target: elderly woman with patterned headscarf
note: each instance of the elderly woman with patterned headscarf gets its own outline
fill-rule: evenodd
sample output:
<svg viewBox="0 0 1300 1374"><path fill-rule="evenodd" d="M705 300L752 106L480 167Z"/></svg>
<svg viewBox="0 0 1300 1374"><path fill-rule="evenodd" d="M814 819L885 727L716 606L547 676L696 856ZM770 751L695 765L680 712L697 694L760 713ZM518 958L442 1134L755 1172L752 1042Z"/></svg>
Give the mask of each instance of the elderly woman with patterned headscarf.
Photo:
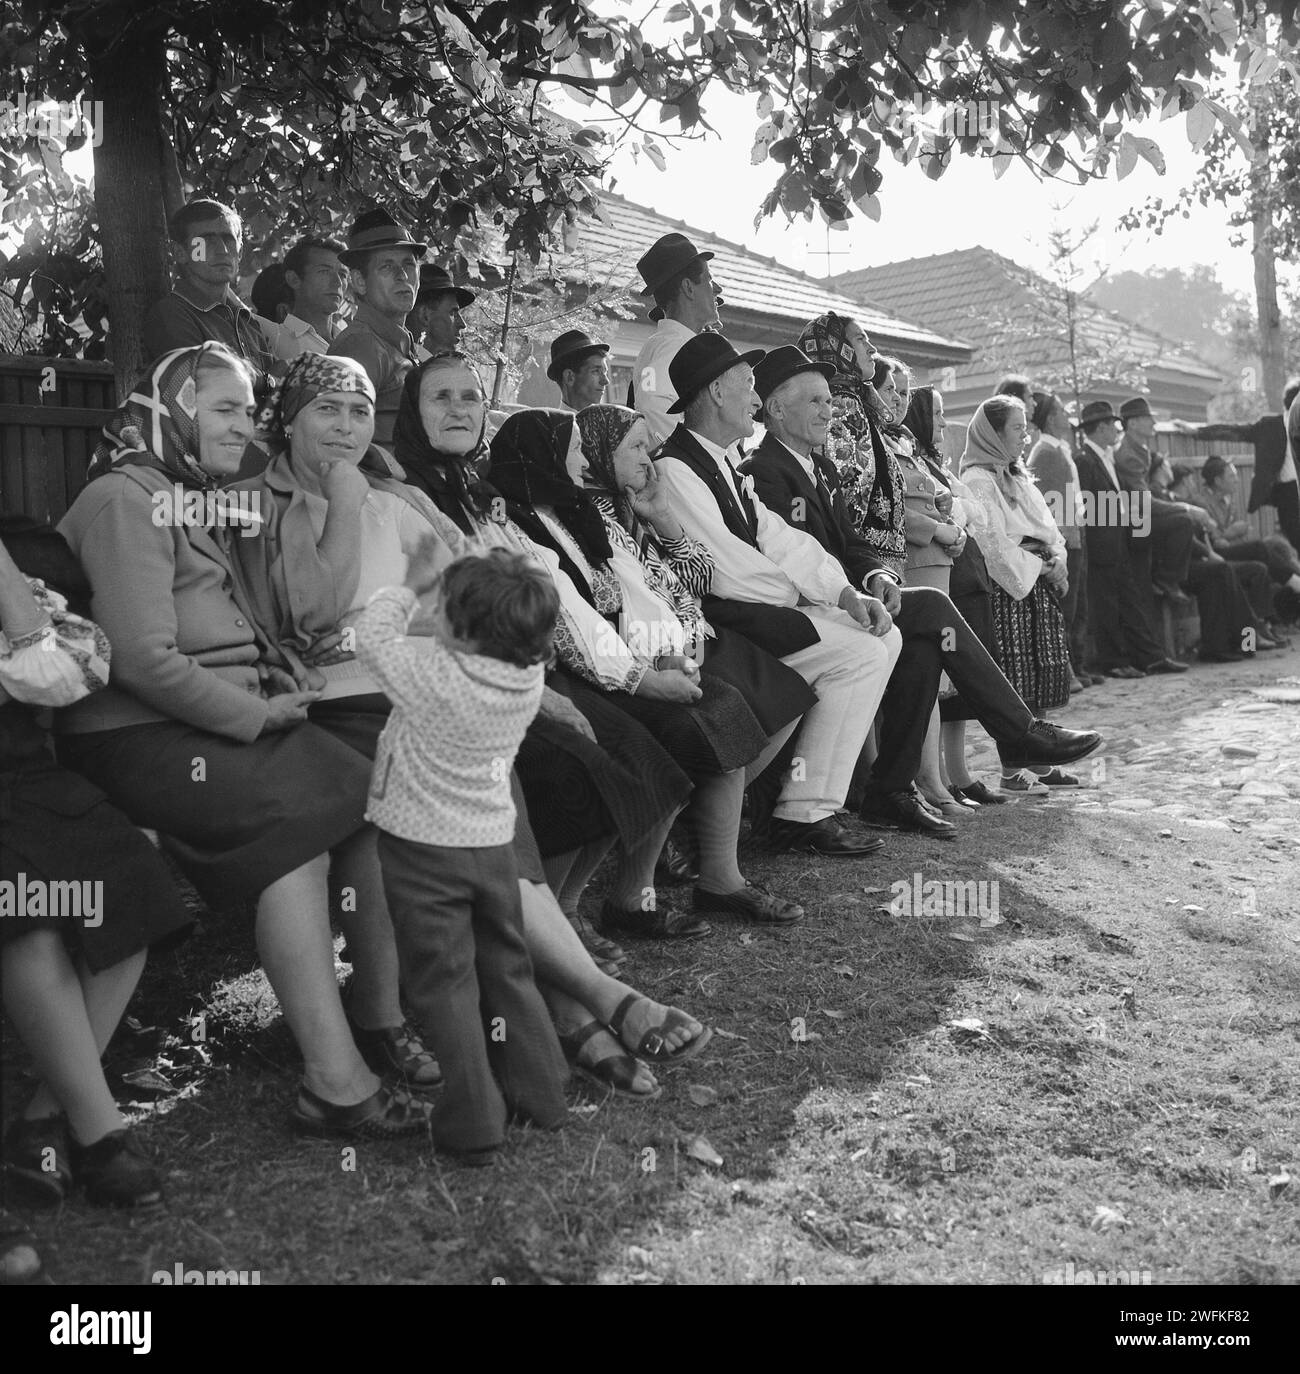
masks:
<svg viewBox="0 0 1300 1374"><path fill-rule="evenodd" d="M347 631L378 587L404 581L408 556L430 538L446 562L471 550L474 543L426 492L402 480L407 474L385 451L373 445L373 390L363 368L347 358L305 355L291 365L262 418L272 461L259 479L239 486L262 494L263 534L236 545L239 578L257 617L288 669L309 680L320 673L323 691L310 710L312 719L371 758L390 705L355 661ZM640 779L608 757L598 743L568 725L574 708L553 693L561 719L537 718L518 760L516 841L525 931L538 982L559 1023L565 1047L580 1069L629 1096L653 1096L656 1082L602 1027L615 1022L630 1048L660 1061L707 1039L698 1022L639 996L610 974L623 953L611 944L598 952L606 962L598 968L571 929L547 884L548 873L562 889L576 867L586 875L608 849L615 824L603 799L637 788ZM408 1027L399 1036L373 1045L421 1083L420 1045ZM660 1048L652 1029L670 1023L679 1030L672 1044ZM549 803L528 808L527 794ZM384 910L381 891L372 900Z"/></svg>
<svg viewBox="0 0 1300 1374"><path fill-rule="evenodd" d="M425 1134L430 1106L370 1071L350 1034L334 973L329 883L363 853L370 764L365 756L306 719L316 693L297 691L288 675L264 667L252 614L234 591L230 546L257 510L222 497L219 486L236 474L253 429L253 383L244 363L220 344L208 343L161 356L107 425L84 488L59 526L92 586L92 613L114 647L109 688L70 707L59 721L61 758L93 781L137 824L156 829L210 905L255 898L257 942L266 972L305 1060L292 1119L304 1132L350 1137ZM377 921L343 915L359 973L396 1013L397 985Z"/></svg>
<svg viewBox="0 0 1300 1374"><path fill-rule="evenodd" d="M864 330L856 322L829 312L806 324L796 343L811 360L831 364L836 370L830 381L834 417L826 442L826 455L835 463L849 508L861 533L883 564L902 576L907 559L903 475L894 451L885 441L882 427L895 424L895 416L872 384L877 356Z"/></svg>
<svg viewBox="0 0 1300 1374"><path fill-rule="evenodd" d="M1027 433L1026 407L1018 398L1003 395L986 400L977 409L969 427L960 472L973 497L982 504L988 522L979 526L978 537L991 580L993 625L1000 667L1037 717L1068 702L1070 678L1068 638L1060 603L1068 587L1065 543L1041 492L1020 461ZM1039 791L1032 773L1003 776L1003 791Z"/></svg>

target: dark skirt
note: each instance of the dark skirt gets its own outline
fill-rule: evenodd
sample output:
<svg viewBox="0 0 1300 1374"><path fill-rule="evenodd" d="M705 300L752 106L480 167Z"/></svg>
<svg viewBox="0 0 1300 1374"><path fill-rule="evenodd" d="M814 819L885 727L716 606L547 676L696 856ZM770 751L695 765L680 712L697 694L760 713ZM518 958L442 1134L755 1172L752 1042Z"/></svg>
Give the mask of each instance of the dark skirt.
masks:
<svg viewBox="0 0 1300 1374"><path fill-rule="evenodd" d="M348 838L363 827L371 764L363 755L311 722L243 744L172 720L85 734L63 735L58 742L60 759L92 780L137 824L156 829L204 900L213 906L256 896L271 884Z"/></svg>
<svg viewBox="0 0 1300 1374"><path fill-rule="evenodd" d="M571 843L549 850L545 831L577 830L577 823L598 804L608 812L618 837L627 847L643 843L647 834L667 822L687 802L693 787L690 778L648 730L615 703L613 697L559 669L547 680L550 687L570 700L592 726L602 764L574 777L564 787L539 778L534 770L519 770L543 854L562 853L577 846ZM562 735L568 751L574 731L539 718L540 737ZM530 730L524 749L532 743L534 731ZM581 744L593 749L590 742L579 737Z"/></svg>
<svg viewBox="0 0 1300 1374"><path fill-rule="evenodd" d="M718 630L716 638L707 642L702 675L722 680L740 692L765 735L770 737L807 712L817 701L816 694L800 674L741 634L727 630Z"/></svg>
<svg viewBox="0 0 1300 1374"><path fill-rule="evenodd" d="M1026 597L1017 602L999 587L994 586L992 594L992 618L997 649L996 658L1005 675L1036 716L1065 705L1069 699L1070 672L1068 635L1058 599L1044 580L1039 579Z"/></svg>
<svg viewBox="0 0 1300 1374"><path fill-rule="evenodd" d="M309 709L309 720L374 762L379 739L391 710L388 698L380 693L315 702ZM516 830L513 842L519 877L529 882L542 883L546 881L540 853L529 822L525 797L516 771L511 771L512 796L516 809Z"/></svg>
<svg viewBox="0 0 1300 1374"><path fill-rule="evenodd" d="M0 768L0 885L0 944L39 929L57 929L72 956L81 955L90 971L98 973L145 948L167 948L189 934L194 923L169 870L150 842L92 783L49 760L31 760L16 768ZM44 915L25 914L43 908Z"/></svg>

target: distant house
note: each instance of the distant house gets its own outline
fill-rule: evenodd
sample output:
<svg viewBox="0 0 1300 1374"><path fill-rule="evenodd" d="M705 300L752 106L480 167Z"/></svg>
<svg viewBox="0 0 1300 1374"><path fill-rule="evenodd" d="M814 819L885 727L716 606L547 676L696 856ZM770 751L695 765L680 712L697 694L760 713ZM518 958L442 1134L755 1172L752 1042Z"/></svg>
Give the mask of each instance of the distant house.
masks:
<svg viewBox="0 0 1300 1374"><path fill-rule="evenodd" d="M828 279L827 286L883 310L898 312L931 328L969 340L978 350L972 358L952 364L952 372L926 377L944 389L947 414L964 425L1003 374L1015 370L1039 381L1048 380L1070 402L1073 398L1065 379L1071 375L1066 306L1059 286L987 248L976 247L843 273ZM1114 405L1135 394L1144 394L1159 418L1205 422L1207 405L1222 384L1221 374L1183 348L1137 322L1080 302L1075 317L1076 355L1083 399L1110 399Z"/></svg>
<svg viewBox="0 0 1300 1374"><path fill-rule="evenodd" d="M926 379L947 367L966 365L976 354L972 344L950 332L927 327L902 313L866 305L841 289L687 223L666 217L613 193L602 193L601 201L610 222L584 221L580 251L585 274L638 292L643 285L635 264L650 245L669 231L685 233L697 248L716 253L710 267L725 297L721 312L724 333L739 349L768 348L794 341L805 323L828 311L855 317L879 348L904 359ZM647 317L652 301L645 297L645 312L634 320L612 320L602 339L612 345L610 399L621 402L626 396L634 360L655 326ZM530 368L518 391L518 402L527 405L558 404L558 388L544 376L550 352L539 341L534 347L535 368Z"/></svg>

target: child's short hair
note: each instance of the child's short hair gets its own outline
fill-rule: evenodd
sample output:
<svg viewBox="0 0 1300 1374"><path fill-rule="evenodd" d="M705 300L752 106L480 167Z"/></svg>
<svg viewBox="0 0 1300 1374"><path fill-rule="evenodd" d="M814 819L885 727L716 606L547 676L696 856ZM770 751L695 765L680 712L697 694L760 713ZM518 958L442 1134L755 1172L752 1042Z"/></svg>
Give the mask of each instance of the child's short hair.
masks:
<svg viewBox="0 0 1300 1374"><path fill-rule="evenodd" d="M446 568L441 577L443 604L450 628L458 639L476 641L479 653L523 667L550 661L553 650L552 642L559 609L559 597L548 575L524 555L495 548L486 554L461 557Z"/></svg>

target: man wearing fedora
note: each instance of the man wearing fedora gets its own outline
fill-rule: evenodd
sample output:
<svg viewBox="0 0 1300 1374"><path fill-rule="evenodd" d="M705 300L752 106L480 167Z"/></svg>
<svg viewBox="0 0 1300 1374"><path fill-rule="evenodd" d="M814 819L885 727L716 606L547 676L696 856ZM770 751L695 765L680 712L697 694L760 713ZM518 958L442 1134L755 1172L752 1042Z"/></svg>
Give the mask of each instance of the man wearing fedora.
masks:
<svg viewBox="0 0 1300 1374"><path fill-rule="evenodd" d="M380 208L365 212L355 220L340 260L350 271L351 287L358 304L351 323L332 343L329 354L353 358L365 368L377 393L374 442L386 446L390 444L405 374L420 360L415 341L404 325L416 302L419 273L418 260L424 256L427 245L414 241L386 210Z"/></svg>
<svg viewBox="0 0 1300 1374"><path fill-rule="evenodd" d="M1190 599L1181 587L1188 577L1195 531L1206 526L1207 516L1195 507L1157 495L1151 477L1161 458L1151 448L1155 435L1155 418L1145 397L1134 397L1122 402L1119 413L1123 434L1114 454L1116 473L1123 490L1141 494L1150 504L1150 537L1135 536L1132 541L1135 580L1142 591L1149 585L1173 603L1187 605Z"/></svg>
<svg viewBox="0 0 1300 1374"><path fill-rule="evenodd" d="M952 839L958 829L925 802L914 782L942 673L946 671L997 745L1005 768L1071 763L1093 752L1101 743L1100 734L1065 729L1036 719L945 592L930 587L904 588L853 526L833 464L821 453L833 412L829 383L834 365L812 361L796 346L783 346L767 354L754 370L766 436L753 457L742 466L764 505L795 528L805 530L836 558L850 583L881 599L901 632L902 647L883 699L881 739L862 809L863 819Z"/></svg>
<svg viewBox="0 0 1300 1374"><path fill-rule="evenodd" d="M560 335L552 342L547 377L559 385L563 408L576 412L603 401L610 380L607 358L610 348L608 344L596 341L581 330L570 330Z"/></svg>
<svg viewBox="0 0 1300 1374"><path fill-rule="evenodd" d="M715 254L698 250L683 234L672 232L658 239L636 264L646 286L640 294L656 301L649 318L657 323L655 332L642 347L635 362L628 403L644 415L655 445L665 441L677 422L672 407L676 397L671 378L671 361L684 344L702 330L719 327L720 290L712 278L708 263Z"/></svg>
<svg viewBox="0 0 1300 1374"><path fill-rule="evenodd" d="M465 323L461 312L476 300L476 293L464 287L456 286L446 269L439 265L426 263L420 267L420 287L410 321L412 333L416 339L420 361L458 351Z"/></svg>
<svg viewBox="0 0 1300 1374"><path fill-rule="evenodd" d="M1086 402L1080 414L1081 443L1076 459L1080 491L1091 496L1091 510L1085 509L1086 523L1089 628L1092 636L1095 669L1112 677L1135 679L1150 673L1185 672L1187 665L1166 658L1147 609L1149 598L1142 595L1133 575L1130 522L1117 516L1127 510L1113 455L1121 434L1119 418L1108 400Z"/></svg>
<svg viewBox="0 0 1300 1374"><path fill-rule="evenodd" d="M706 332L690 338L671 360L669 381L676 396L668 411L683 418L658 454L657 468L671 508L687 535L711 550L715 566L710 596L702 607L715 626L737 629L800 673L818 695L817 703L803 716L792 766L784 781L768 832L773 848L806 850L829 856L862 855L880 847L881 841L848 830L838 820L858 757L899 652L900 636L882 602L851 587L840 564L809 534L794 529L768 510L727 457L728 447L751 434L757 404L752 367L764 357L762 350L739 354L724 336Z"/></svg>

